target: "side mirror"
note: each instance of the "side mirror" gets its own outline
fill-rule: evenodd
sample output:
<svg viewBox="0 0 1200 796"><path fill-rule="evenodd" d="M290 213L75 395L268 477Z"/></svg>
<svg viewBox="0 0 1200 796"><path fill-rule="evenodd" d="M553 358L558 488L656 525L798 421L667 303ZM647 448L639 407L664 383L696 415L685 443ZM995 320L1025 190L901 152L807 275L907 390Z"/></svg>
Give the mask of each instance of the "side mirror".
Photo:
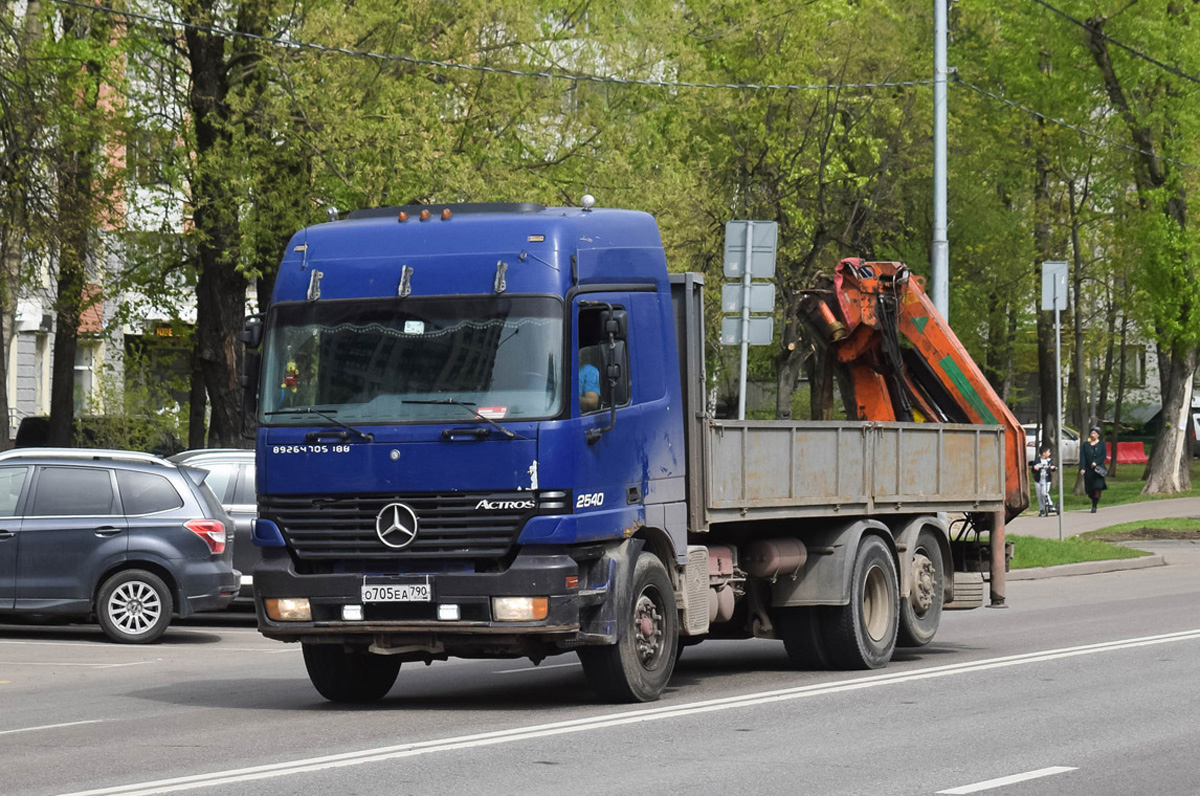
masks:
<svg viewBox="0 0 1200 796"><path fill-rule="evenodd" d="M241 376L241 385L248 395L252 397L257 395L260 378L260 374L262 359L261 354L251 351L245 354L243 361L243 372Z"/></svg>
<svg viewBox="0 0 1200 796"><path fill-rule="evenodd" d="M257 351L247 351L243 359L243 371L241 375L242 397L242 435L244 439L253 439L254 418L256 418L262 356Z"/></svg>
<svg viewBox="0 0 1200 796"><path fill-rule="evenodd" d="M626 311L622 309L607 309L601 313L601 320L604 336L623 341L628 338L628 316Z"/></svg>
<svg viewBox="0 0 1200 796"><path fill-rule="evenodd" d="M241 340L247 348L256 349L260 347L262 343L264 335L264 329L261 318L257 316L246 317L241 334Z"/></svg>

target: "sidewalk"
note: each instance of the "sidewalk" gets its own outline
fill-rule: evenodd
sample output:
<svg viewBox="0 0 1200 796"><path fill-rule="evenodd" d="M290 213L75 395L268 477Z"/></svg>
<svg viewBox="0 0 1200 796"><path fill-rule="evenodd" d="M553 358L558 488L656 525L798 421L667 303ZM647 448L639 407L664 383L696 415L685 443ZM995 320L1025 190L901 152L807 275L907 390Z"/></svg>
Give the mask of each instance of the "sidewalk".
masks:
<svg viewBox="0 0 1200 796"><path fill-rule="evenodd" d="M1200 518L1200 498L1180 498L1138 502L1106 507L1102 500L1095 515L1086 509L1065 512L1062 516L1062 535L1067 537L1117 524L1142 520L1179 517L1190 518ZM1059 535L1059 517L1052 515L1044 518L1038 517L1036 503L1006 526L1006 533L1044 538L1057 539Z"/></svg>

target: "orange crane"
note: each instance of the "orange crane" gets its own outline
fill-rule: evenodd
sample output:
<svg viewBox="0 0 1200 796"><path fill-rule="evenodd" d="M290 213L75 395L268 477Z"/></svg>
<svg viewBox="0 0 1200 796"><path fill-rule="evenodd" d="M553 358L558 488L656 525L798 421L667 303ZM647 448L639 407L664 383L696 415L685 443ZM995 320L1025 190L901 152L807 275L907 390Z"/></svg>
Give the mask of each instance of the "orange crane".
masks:
<svg viewBox="0 0 1200 796"><path fill-rule="evenodd" d="M823 275L801 301L802 312L842 367L842 390L860 420L992 424L1005 426L1006 523L1029 506L1024 430L994 390L923 290L922 280L900 262L867 262L856 257L840 260L832 276Z"/></svg>

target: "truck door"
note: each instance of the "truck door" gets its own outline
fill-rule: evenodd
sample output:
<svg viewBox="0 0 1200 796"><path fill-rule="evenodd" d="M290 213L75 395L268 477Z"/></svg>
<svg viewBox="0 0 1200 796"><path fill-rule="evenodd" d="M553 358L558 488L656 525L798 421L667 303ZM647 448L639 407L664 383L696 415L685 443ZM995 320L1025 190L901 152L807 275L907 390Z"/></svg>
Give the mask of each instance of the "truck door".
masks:
<svg viewBox="0 0 1200 796"><path fill-rule="evenodd" d="M21 523L18 509L24 486L28 478L29 467L21 466L0 467L0 610L14 608L17 556Z"/></svg>
<svg viewBox="0 0 1200 796"><path fill-rule="evenodd" d="M576 301L573 335L575 349L573 415L578 418L587 442L580 446L575 489L575 513L585 515L600 511L607 513L639 504L643 470L637 441L646 433L635 395L637 390L631 348L638 344L627 331L611 340L604 327L604 318L612 312L628 312L628 294L587 294Z"/></svg>
<svg viewBox="0 0 1200 796"><path fill-rule="evenodd" d="M16 607L28 610L46 609L68 612L89 610L93 586L107 564L124 556L127 546L126 520L118 514L113 470L103 467L42 466L35 473L31 499L22 521L17 567Z"/></svg>

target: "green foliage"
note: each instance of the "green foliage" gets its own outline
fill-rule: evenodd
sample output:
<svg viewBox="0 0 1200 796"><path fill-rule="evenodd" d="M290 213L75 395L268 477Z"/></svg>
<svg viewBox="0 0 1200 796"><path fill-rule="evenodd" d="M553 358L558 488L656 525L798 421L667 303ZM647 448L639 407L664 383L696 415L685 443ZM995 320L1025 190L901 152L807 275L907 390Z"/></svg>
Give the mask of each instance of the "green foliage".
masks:
<svg viewBox="0 0 1200 796"><path fill-rule="evenodd" d="M151 356L144 348L138 347L125 354L122 373L108 363L98 374L98 383L89 400L84 416L75 420L75 444L83 447L139 450L168 455L184 449L183 441L187 438L187 409L182 399L186 397L188 388L187 373L178 371L174 366L176 361ZM188 349L188 338L179 340L183 350Z"/></svg>
<svg viewBox="0 0 1200 796"><path fill-rule="evenodd" d="M533 0L415 0L402 8L379 2L237 0L227 4L175 2L153 7L167 17L393 57L389 60L197 32L174 38L155 25L128 20L121 38L96 36L104 14L88 11L41 6L46 38L26 54L15 15L0 15L4 81L0 81L0 245L19 240L34 260L62 234L51 205L54 156L28 145L27 121L36 120L37 139L88 153L100 165L96 196L115 196L126 175L153 188L124 195L145 221L122 236L124 269L111 275L110 293L132 291L121 323L168 309L193 290L204 261L258 281L265 294L287 237L301 226L325 220L326 210L421 202L514 200L572 205L591 192L602 206L637 207L658 217L671 269L706 273L710 295L720 290L724 222L735 217L779 222L777 345L752 351L750 378L770 382L810 350L795 314L796 291L846 255L905 260L920 276L929 274L932 95L930 86L849 87L929 78L932 41L927 3L829 0L795 4L705 0L684 4L656 0L565 6ZM1100 361L1112 341L1104 321L1111 305L1165 342L1200 343L1196 226L1173 224L1164 209L1195 194L1200 170L1168 162L1162 184L1148 187L1130 145L1130 128L1143 126L1164 155L1181 164L1200 164L1200 102L1195 85L1113 46L1114 67L1133 101L1127 112L1112 103L1081 28L1043 8L992 2L952 8L950 58L960 80L950 92L951 317L957 334L997 386L1008 383L1010 398L1032 398L1015 377L1037 369L1038 229L1079 270L1082 342L1088 359ZM1166 0L1131 5L1066 3L1076 18L1106 17L1104 32L1196 75L1200 54L1194 11ZM709 376L725 390L737 380L737 356L710 344ZM222 88L192 82L207 45L220 46ZM568 73L713 85L707 88L560 79ZM1051 175L1048 201L1040 207L1032 195L1040 155ZM966 87L967 82L1039 111L1040 118ZM126 172L98 142L124 145ZM831 86L827 88L726 88L724 84ZM189 103L209 90L210 112L197 113ZM808 416L808 396L792 399L794 417ZM220 223L189 223L179 236L178 208L192 218ZM711 312L709 341L715 343L719 314ZM110 90L119 102L88 103ZM105 208L93 207L87 220L96 225ZM1054 119L1094 132L1087 137Z"/></svg>

